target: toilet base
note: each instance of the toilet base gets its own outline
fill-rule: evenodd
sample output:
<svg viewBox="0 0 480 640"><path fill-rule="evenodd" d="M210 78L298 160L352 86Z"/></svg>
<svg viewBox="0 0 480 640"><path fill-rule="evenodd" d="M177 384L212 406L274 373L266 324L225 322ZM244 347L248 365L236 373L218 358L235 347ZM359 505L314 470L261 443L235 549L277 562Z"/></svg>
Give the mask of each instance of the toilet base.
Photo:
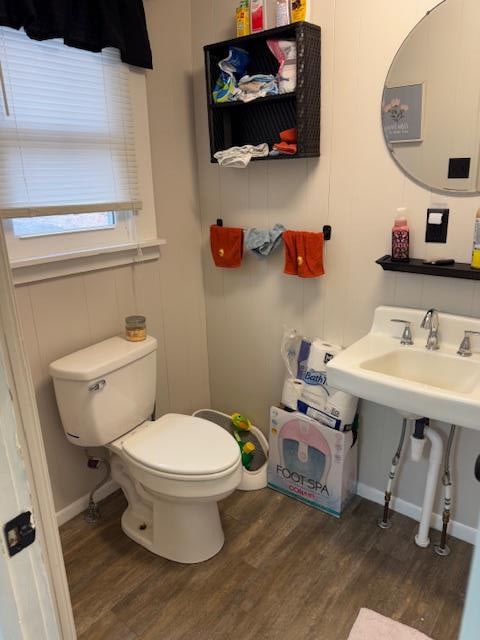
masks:
<svg viewBox="0 0 480 640"><path fill-rule="evenodd" d="M224 536L217 503L221 496L206 500L165 499L160 495L147 490L132 479L118 456L112 455L112 477L121 487L129 504L121 518L122 529L127 536L153 553L170 560L187 564L203 562L214 556L223 548Z"/></svg>
<svg viewBox="0 0 480 640"><path fill-rule="evenodd" d="M171 560L182 563L197 563L207 560L217 554L222 548L224 544L224 535L219 512L217 502L172 502L156 498L154 512L154 540L155 552Z"/></svg>
<svg viewBox="0 0 480 640"><path fill-rule="evenodd" d="M141 545L153 553L153 527L151 518L140 518L129 505L122 515L121 524L123 532L135 542Z"/></svg>
<svg viewBox="0 0 480 640"><path fill-rule="evenodd" d="M224 538L217 502L188 503L164 501L155 499L153 520L139 516L129 505L123 514L121 522L124 533L137 543L143 546L153 553L169 560L181 563L190 564L206 561L215 555L223 548Z"/></svg>

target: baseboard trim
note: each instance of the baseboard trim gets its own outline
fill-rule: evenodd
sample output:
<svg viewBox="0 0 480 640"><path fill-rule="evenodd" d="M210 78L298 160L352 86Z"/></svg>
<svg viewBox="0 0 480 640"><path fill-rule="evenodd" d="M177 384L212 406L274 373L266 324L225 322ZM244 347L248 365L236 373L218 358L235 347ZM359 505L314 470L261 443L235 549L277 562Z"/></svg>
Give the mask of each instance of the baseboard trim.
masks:
<svg viewBox="0 0 480 640"><path fill-rule="evenodd" d="M89 497L89 493L85 495L56 513L58 527L61 526L81 513L88 507ZM449 527L449 532L452 536L472 544L476 544L477 533L477 529L454 520L451 520ZM421 512L421 507L397 497L393 497L391 504L392 510L418 521L420 520ZM358 483L357 494L362 497L382 505L384 504L384 492L363 483ZM102 500L117 490L119 486L116 482L110 480L99 489L96 495L97 500ZM432 521L432 527L440 532L442 528L442 517L438 514L433 514Z"/></svg>
<svg viewBox="0 0 480 640"><path fill-rule="evenodd" d="M85 494L85 495L56 513L57 523L59 527L75 517L87 509L89 501L89 494ZM114 492L119 488L119 485L111 479L106 484L99 488L95 495L97 501L105 498Z"/></svg>
<svg viewBox="0 0 480 640"><path fill-rule="evenodd" d="M449 525L449 534L459 539L467 542L471 544L475 544L477 537L477 529L456 521L452 520ZM392 510L409 517L415 520L419 521L421 516L421 507L400 498L393 497L391 504ZM357 489L357 494L362 497L382 505L384 504L384 492L359 482ZM433 514L432 521L432 527L440 532L442 528L442 517L438 514Z"/></svg>

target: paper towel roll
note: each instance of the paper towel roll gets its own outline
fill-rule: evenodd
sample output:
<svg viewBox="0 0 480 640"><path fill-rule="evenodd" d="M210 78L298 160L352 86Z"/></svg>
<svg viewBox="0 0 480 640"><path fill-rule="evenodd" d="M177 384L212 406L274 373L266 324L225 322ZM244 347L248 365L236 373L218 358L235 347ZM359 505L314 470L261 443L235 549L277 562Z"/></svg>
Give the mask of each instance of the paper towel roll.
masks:
<svg viewBox="0 0 480 640"><path fill-rule="evenodd" d="M310 370L321 372L326 372L326 364L336 355L341 352L342 348L337 345L332 345L317 339L311 344L307 367Z"/></svg>
<svg viewBox="0 0 480 640"><path fill-rule="evenodd" d="M282 404L287 407L296 411L297 409L297 403L301 396L302 392L303 383L301 380L292 378L287 378L284 383L282 394Z"/></svg>
<svg viewBox="0 0 480 640"><path fill-rule="evenodd" d="M317 385L305 384L302 389L301 400L310 406L314 408L322 411L325 409L325 405L328 395L326 387L322 385Z"/></svg>
<svg viewBox="0 0 480 640"><path fill-rule="evenodd" d="M342 424L341 431L346 426L352 425L355 416L358 404L358 398L348 393L331 388L330 389L330 394L327 399L325 405L325 411L328 413L341 420Z"/></svg>

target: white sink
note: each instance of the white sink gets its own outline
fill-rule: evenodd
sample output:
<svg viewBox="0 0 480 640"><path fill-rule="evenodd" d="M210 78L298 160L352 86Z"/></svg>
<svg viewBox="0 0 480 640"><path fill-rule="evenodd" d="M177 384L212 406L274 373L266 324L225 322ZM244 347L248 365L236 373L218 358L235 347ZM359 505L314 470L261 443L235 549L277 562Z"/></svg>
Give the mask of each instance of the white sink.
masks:
<svg viewBox="0 0 480 640"><path fill-rule="evenodd" d="M368 334L335 357L327 366L329 384L360 397L395 409L404 415L422 416L480 430L480 356L475 354L468 358L458 356L457 351L466 330L480 331L480 319L440 313L439 351L429 351L425 348L427 331L420 328L426 310L392 307L378 307L375 312L372 327ZM400 342L403 326L390 321L394 318L411 321L414 344L410 346L401 346ZM480 338L472 337L472 349L480 349Z"/></svg>
<svg viewBox="0 0 480 640"><path fill-rule="evenodd" d="M365 370L380 373L397 378L426 385L453 392L471 393L480 380L480 363L454 356L425 350L412 350L403 348L395 350L373 359L360 363L360 367Z"/></svg>

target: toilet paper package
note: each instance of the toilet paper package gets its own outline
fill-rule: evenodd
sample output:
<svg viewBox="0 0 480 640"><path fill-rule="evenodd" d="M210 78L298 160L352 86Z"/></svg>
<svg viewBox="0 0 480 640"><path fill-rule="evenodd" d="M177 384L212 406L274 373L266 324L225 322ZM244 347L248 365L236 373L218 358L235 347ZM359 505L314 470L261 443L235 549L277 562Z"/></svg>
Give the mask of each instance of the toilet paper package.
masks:
<svg viewBox="0 0 480 640"><path fill-rule="evenodd" d="M300 412L291 412L272 406L270 413L269 446L270 446L267 477L269 487L313 507L339 517L350 499L356 493L357 479L357 434L353 431L341 432L324 425Z"/></svg>
<svg viewBox="0 0 480 640"><path fill-rule="evenodd" d="M294 331L290 331L285 334L282 346L282 355L288 371L291 377L285 381L282 397L282 404L290 409L297 410L331 428L341 431L345 431L351 429L357 411L358 399L352 395L336 389L328 385L327 364L343 349L339 346L329 344L320 339L311 340L300 336Z"/></svg>

